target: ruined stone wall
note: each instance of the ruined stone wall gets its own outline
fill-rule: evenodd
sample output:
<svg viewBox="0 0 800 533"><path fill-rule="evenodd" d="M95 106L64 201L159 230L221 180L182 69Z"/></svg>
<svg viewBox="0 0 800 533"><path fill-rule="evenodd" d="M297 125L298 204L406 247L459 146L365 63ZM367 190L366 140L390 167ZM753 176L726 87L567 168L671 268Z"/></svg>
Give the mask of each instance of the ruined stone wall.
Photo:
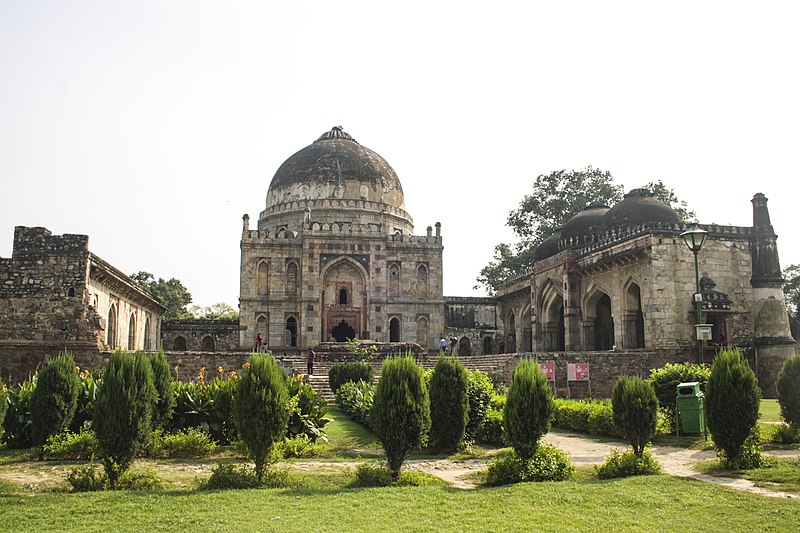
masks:
<svg viewBox="0 0 800 533"><path fill-rule="evenodd" d="M161 332L162 344L165 350L176 351L175 342L179 336L185 341L186 351L229 352L239 351L239 320L187 320L185 321L165 321L162 325ZM248 351L253 347L247 346L242 349Z"/></svg>

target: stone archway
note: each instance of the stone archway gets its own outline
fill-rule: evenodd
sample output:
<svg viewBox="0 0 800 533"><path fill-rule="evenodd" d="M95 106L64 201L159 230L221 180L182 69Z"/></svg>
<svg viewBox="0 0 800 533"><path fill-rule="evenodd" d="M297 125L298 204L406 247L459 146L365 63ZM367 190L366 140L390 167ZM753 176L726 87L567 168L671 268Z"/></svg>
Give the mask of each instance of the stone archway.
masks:
<svg viewBox="0 0 800 533"><path fill-rule="evenodd" d="M353 339L356 338L355 329L354 331L353 327L344 320L342 320L332 329L331 334L332 339L338 342L345 342L349 339Z"/></svg>

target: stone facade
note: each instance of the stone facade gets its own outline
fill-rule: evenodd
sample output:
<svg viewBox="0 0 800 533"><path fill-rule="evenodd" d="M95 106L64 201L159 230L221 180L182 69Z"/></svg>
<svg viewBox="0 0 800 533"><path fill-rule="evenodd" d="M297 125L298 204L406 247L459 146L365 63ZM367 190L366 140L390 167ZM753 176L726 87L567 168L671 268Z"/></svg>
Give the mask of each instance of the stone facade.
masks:
<svg viewBox="0 0 800 533"><path fill-rule="evenodd" d="M249 216L245 214L241 243L240 298L240 347L251 346L258 334L274 352L305 350L324 342L351 338L372 339L385 342L414 342L426 348L436 348L444 327L444 299L442 295L442 240L440 224L427 228L426 235L413 235L413 221L404 208L403 190L396 175L387 162L337 127L288 159L277 171L268 191L266 208L260 215L257 229L250 229Z"/></svg>
<svg viewBox="0 0 800 533"><path fill-rule="evenodd" d="M12 258L0 258L0 371L4 378L22 379L50 357L65 349L69 350L87 366L99 366L103 359L102 351L120 347L135 350L156 350L158 346L163 306L151 296L137 287L129 277L89 251L87 235L53 235L46 228L17 226L15 230Z"/></svg>
<svg viewBox="0 0 800 533"><path fill-rule="evenodd" d="M445 297L445 330L444 337L448 340L452 337L458 338L457 353L462 356L485 355L500 353L506 347L499 341L502 337L502 329L499 324L497 314L497 301L493 298L457 297Z"/></svg>
<svg viewBox="0 0 800 533"><path fill-rule="evenodd" d="M665 206L653 206L653 200L639 190L625 198L626 219L609 225L608 217L614 210L592 206L566 223L555 241L541 243L532 271L510 282L499 294L499 313L513 351L560 352L619 350L647 350L670 354L673 360L699 360L695 331L695 300L696 286L694 256L680 236L689 226L670 219ZM764 195L755 195L754 227L702 225L708 236L699 254L701 323L711 325L711 340L703 341L708 363L720 346L737 346L752 358L765 394L774 396L774 384L780 364L794 350L784 303L774 233L758 223L759 217L769 218ZM767 232L762 244L756 243L756 236ZM765 267L772 270L767 276L758 274ZM758 255L760 263L769 263L768 267L753 264Z"/></svg>

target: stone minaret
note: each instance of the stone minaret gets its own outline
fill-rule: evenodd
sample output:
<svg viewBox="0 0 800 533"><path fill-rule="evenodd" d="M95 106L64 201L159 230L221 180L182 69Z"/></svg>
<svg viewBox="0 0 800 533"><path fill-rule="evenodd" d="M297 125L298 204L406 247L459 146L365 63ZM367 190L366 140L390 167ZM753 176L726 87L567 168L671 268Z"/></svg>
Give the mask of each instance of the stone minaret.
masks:
<svg viewBox="0 0 800 533"><path fill-rule="evenodd" d="M784 281L782 277L777 247L777 237L770 222L767 199L763 194L759 193L753 197L753 235L751 243L752 271L751 284L753 290L754 342L756 353L756 364L759 383L765 398L776 398L776 385L777 375L786 359L795 353L795 342L791 334L783 290Z"/></svg>

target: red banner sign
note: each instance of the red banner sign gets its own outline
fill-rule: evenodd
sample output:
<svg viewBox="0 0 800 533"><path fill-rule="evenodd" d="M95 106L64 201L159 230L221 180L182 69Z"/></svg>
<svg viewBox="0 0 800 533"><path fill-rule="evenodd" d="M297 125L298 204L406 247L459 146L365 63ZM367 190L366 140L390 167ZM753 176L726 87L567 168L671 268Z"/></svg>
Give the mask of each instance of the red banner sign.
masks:
<svg viewBox="0 0 800 533"><path fill-rule="evenodd" d="M540 363L539 365L541 370L546 376L548 382L555 382L555 364L550 364Z"/></svg>
<svg viewBox="0 0 800 533"><path fill-rule="evenodd" d="M575 364L567 364L568 381L589 381L589 363L577 363Z"/></svg>

